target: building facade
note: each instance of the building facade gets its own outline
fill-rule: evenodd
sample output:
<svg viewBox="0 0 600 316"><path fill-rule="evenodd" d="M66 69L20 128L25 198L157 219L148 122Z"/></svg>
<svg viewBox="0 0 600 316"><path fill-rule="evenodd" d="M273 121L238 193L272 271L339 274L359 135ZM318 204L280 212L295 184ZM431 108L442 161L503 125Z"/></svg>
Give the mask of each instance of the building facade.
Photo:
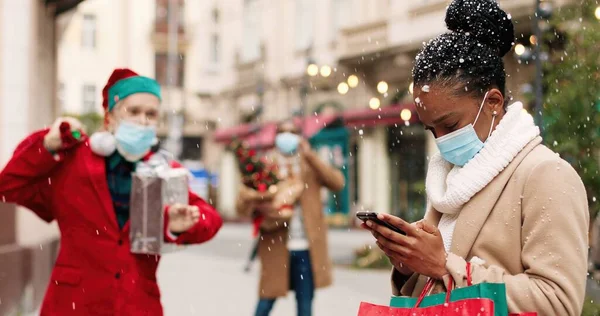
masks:
<svg viewBox="0 0 600 316"><path fill-rule="evenodd" d="M160 126L159 135L165 146L184 160L213 164L219 158L212 156L211 144L207 141L215 127L216 115L204 96L212 94L212 90L201 88L202 81L198 74L211 69L205 67L208 52L204 52L204 18L210 19L210 12L206 17L195 7L204 1L162 0L89 0L80 5L69 20L59 47L59 84L58 97L61 114L81 116L85 119L93 116L97 122L103 114L101 92L113 68L128 67L143 75L156 78L163 87L163 120ZM211 81L205 81L206 86L214 89ZM173 22L170 29L169 20Z"/></svg>
<svg viewBox="0 0 600 316"><path fill-rule="evenodd" d="M68 18L71 9L82 1L0 0L0 167L4 167L18 143L33 131L41 129L52 123L58 112L56 99L57 83L57 43L62 35L64 25L58 21L58 17ZM39 306L47 286L57 249L58 232L56 224L47 224L28 211L11 204L2 203L0 198L0 315L21 315L32 312Z"/></svg>
<svg viewBox="0 0 600 316"><path fill-rule="evenodd" d="M411 220L419 218L425 209L424 182L428 157L437 150L433 139L420 125L412 108L411 73L413 60L424 42L445 31L444 18L448 0L298 0L294 1L241 0L222 3L205 1L207 12L217 12L223 21L212 34L219 39L219 71L215 73L219 88L211 97L213 106L221 112L215 137L218 142L225 144L233 138L257 138L246 135L251 127L283 119L302 111L312 116L328 104L346 120L349 142L347 157L348 178L350 211L332 222L342 225L348 224L355 210L370 210L397 214ZM219 209L228 217L234 217L234 201L238 182L234 158L230 152L222 151L220 163ZM511 14L516 30L517 42L529 45L535 0L499 0L500 5ZM511 52L504 60L509 77L507 89L514 99L521 99L533 74L533 67L522 63ZM257 144L264 147L272 146L272 136L269 142ZM568 1L553 1L558 7ZM388 110L393 112L392 117L387 117Z"/></svg>
<svg viewBox="0 0 600 316"><path fill-rule="evenodd" d="M412 62L423 42L445 31L444 16L448 0L288 0L284 1L266 0L191 1L177 0L87 0L75 13L60 44L59 80L61 84L59 95L63 112L100 112L100 92L111 68L125 66L158 79L165 86L164 121L160 132L168 148L185 160L199 161L208 170L218 175L217 195L211 196L225 217L235 218L234 203L239 181L235 157L224 146L234 138L250 138L257 147L268 149L274 138L273 122L299 114L312 117L312 125L323 125L315 115L337 114L343 116L347 133L342 167L347 174L348 188L341 198L349 201L340 222L344 226L353 210L372 210L397 214L410 219L420 217L425 206L424 181L427 159L436 149L432 137L424 132L414 112L410 90ZM511 14L516 26L517 41L529 45L535 0L500 0L500 5ZM513 53L504 59L509 77L508 90L518 100L532 76L532 66L519 63ZM333 156L332 151L323 150L324 157ZM566 0L552 1L557 6L564 4Z"/></svg>

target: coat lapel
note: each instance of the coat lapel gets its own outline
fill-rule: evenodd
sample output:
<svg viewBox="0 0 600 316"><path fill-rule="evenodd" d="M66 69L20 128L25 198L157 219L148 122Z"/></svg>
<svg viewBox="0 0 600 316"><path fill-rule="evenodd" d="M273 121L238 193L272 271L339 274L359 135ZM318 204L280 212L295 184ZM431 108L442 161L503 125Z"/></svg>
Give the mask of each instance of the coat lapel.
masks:
<svg viewBox="0 0 600 316"><path fill-rule="evenodd" d="M541 138L537 137L528 144L496 178L477 194L463 207L458 217L453 236L451 252L466 259L478 235L512 175L523 159L537 146L541 143Z"/></svg>
<svg viewBox="0 0 600 316"><path fill-rule="evenodd" d="M87 156L84 160L88 171L89 179L93 186L102 208L109 223L116 231L120 231L118 225L116 215L112 203L112 199L109 192L106 175L106 171L105 158L95 154L91 150L87 150Z"/></svg>

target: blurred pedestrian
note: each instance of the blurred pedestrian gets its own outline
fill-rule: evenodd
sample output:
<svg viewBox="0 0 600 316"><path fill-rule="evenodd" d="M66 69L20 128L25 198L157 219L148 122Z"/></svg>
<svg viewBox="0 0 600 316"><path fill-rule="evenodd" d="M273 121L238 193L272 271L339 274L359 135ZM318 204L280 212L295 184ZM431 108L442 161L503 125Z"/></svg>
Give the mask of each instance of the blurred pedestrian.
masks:
<svg viewBox="0 0 600 316"><path fill-rule="evenodd" d="M580 178L570 165L541 143L539 129L519 101L508 106L509 98L506 93L506 76L502 57L509 52L515 39L511 19L494 0L454 0L447 9L446 23L450 31L430 41L416 57L413 73L415 101L419 117L425 128L433 133L440 152L430 158L426 182L428 206L424 220L412 225L395 216L381 215L381 219L406 231L405 236L371 222L367 225L377 239L377 243L394 265L392 279L394 295L419 296L428 277L439 280L433 293L442 292L450 277L458 287L467 287L467 260L471 262L472 283L506 283L508 306L511 313L536 311L539 315L580 315L584 300L586 283L589 216L586 191Z"/></svg>
<svg viewBox="0 0 600 316"><path fill-rule="evenodd" d="M60 250L41 309L41 316L92 315L163 315L156 278L159 256L139 255L130 253L129 226L129 199L135 163L163 153L156 151L156 128L159 121L160 87L155 80L140 76L128 69L116 69L112 74L103 92L103 106L106 112L104 132L94 134L90 139L83 133L81 123L72 118L58 118L51 128L35 132L18 145L14 155L0 174L0 195L3 201L19 204L31 210L48 223L56 219L61 233ZM172 205L166 209L165 240L179 244L200 243L211 239L221 227L222 220L214 208L190 191L188 205ZM171 167L180 168L178 162L170 161Z"/></svg>
<svg viewBox="0 0 600 316"><path fill-rule="evenodd" d="M261 264L261 273L259 289L259 301L254 316L268 316L277 298L286 296L289 290L293 290L296 295L298 316L312 316L312 303L315 289L328 286L332 283L331 262L328 251L327 238L328 228L323 211L321 189L325 187L333 191L341 191L344 186L344 175L336 168L322 161L310 147L309 143L301 137L299 129L291 120L279 124L275 142L276 150L271 160L278 166L278 176L281 181L277 186L276 192L261 193L245 186L241 187L237 203L238 215L249 216L257 209L265 218L261 230L258 253Z"/></svg>

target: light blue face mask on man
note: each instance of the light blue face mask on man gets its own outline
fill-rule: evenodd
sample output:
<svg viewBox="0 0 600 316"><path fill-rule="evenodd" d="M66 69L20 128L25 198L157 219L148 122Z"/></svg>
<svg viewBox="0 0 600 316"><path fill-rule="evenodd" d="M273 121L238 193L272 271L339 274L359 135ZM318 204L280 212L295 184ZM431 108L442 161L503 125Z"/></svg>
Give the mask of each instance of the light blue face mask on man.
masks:
<svg viewBox="0 0 600 316"><path fill-rule="evenodd" d="M150 149L156 140L156 128L152 126L146 126L126 121L122 121L116 130L115 137L117 144L117 149L127 158L131 157L134 160L141 159Z"/></svg>
<svg viewBox="0 0 600 316"><path fill-rule="evenodd" d="M442 156L445 160L457 166L464 166L484 147L484 143L479 138L474 128L487 98L488 92L486 92L478 113L473 123L453 132L436 139L436 142ZM494 113L488 137L491 135L496 115Z"/></svg>
<svg viewBox="0 0 600 316"><path fill-rule="evenodd" d="M286 155L290 155L296 152L298 146L300 142L300 137L297 135L289 132L285 132L277 135L275 141L276 146L280 152Z"/></svg>

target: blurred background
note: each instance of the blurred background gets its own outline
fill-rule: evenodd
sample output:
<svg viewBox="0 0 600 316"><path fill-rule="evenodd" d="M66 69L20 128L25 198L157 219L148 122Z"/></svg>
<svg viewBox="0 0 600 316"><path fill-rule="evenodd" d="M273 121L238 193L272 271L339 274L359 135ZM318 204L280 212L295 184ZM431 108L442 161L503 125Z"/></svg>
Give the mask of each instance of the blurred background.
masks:
<svg viewBox="0 0 600 316"><path fill-rule="evenodd" d="M203 271L224 269L223 275L241 284L237 291L248 300L232 307L250 314L255 300L256 276L241 274L241 263L250 248L251 237L249 225L235 224L235 199L240 181L236 158L226 147L233 139L243 139L254 149L269 150L273 145L277 120L301 116L318 153L343 171L348 186L339 194L326 193L323 203L331 228L332 257L338 265L336 286L317 299L316 314L348 314L340 311L323 312L334 302L346 303L348 311L355 312L361 300L386 302L389 296L387 264L370 253L371 236L355 229L354 212L364 210L391 213L412 221L422 218L425 208L424 181L428 157L437 150L434 140L418 121L412 98L411 72L414 58L424 42L445 31L444 18L447 0L17 0L0 0L0 166L5 164L18 142L30 132L48 125L57 117L67 115L80 118L91 132L102 124L101 91L114 67L128 67L145 76L156 78L163 87L163 118L159 133L163 147L176 155L194 174L193 189L217 208L229 223L212 243L166 257L159 272L167 315L217 315L199 307L212 299L206 289L187 289L179 283L191 278L175 271L197 271L191 276L203 279L214 277ZM597 213L600 181L598 174L600 121L598 48L600 9L596 1L540 0L499 0L500 6L511 14L516 30L515 50L505 58L509 93L516 100L521 100L543 128L545 142L575 166L587 185L592 215ZM16 212L16 207L0 203L0 315L34 312L42 299L56 250L58 235L56 226L47 225L28 212ZM279 304L274 314L291 312L293 301ZM366 270L358 276L346 269L351 266L355 268L381 267L385 270ZM359 284L372 284L368 292ZM208 296L198 302L198 293ZM223 287L223 296L231 295Z"/></svg>

